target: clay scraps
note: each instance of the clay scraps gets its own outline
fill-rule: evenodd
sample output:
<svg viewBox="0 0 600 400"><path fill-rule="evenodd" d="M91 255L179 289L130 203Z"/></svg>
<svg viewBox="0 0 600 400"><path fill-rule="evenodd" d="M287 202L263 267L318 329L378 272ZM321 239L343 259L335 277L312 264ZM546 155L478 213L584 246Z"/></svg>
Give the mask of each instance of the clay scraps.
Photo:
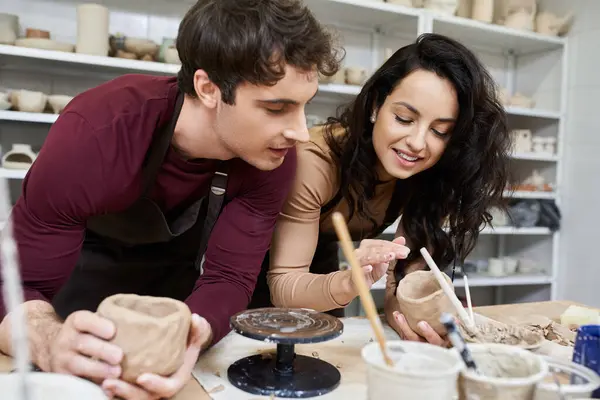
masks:
<svg viewBox="0 0 600 400"><path fill-rule="evenodd" d="M527 349L532 349L540 346L544 339L543 334L535 330L520 326L513 325L491 324L480 324L476 325L477 331L468 330L462 323L458 325L461 333L467 342L476 343L496 343L512 345Z"/></svg>
<svg viewBox="0 0 600 400"><path fill-rule="evenodd" d="M535 332L538 332L543 335L545 339L556 343L560 345L565 346L573 347L575 343L575 333L572 331L558 324L551 320L548 324L531 324L527 326Z"/></svg>

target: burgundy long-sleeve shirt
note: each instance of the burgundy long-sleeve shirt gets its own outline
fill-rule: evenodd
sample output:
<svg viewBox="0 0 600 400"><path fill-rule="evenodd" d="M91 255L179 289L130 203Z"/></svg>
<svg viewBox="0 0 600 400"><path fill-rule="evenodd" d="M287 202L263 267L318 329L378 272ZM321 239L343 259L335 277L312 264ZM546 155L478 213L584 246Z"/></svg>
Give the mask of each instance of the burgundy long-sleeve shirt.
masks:
<svg viewBox="0 0 600 400"><path fill-rule="evenodd" d="M18 244L26 300L51 300L65 282L76 264L83 243L86 219L94 215L125 210L140 196L142 164L157 128L169 121L173 113L177 91L176 78L139 75L126 75L80 94L69 104L52 127L39 155L23 182L22 193L13 210L15 236ZM261 171L238 159L231 161L226 195L227 203L213 229L205 255L204 269L186 303L192 311L206 318L212 327L214 344L229 332L229 317L247 306L265 254L269 246L276 219L292 183L296 164L296 152L290 151L281 167L271 171ZM217 163L211 160L188 162L170 149L158 175L151 196L166 214L179 205L206 195ZM0 295L0 320L7 314Z"/></svg>

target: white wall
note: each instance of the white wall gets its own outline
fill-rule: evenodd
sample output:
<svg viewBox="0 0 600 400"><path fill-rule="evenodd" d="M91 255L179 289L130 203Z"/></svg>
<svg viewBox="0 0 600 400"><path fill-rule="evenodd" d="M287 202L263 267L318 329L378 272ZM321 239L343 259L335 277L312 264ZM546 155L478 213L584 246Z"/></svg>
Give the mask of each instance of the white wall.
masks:
<svg viewBox="0 0 600 400"><path fill-rule="evenodd" d="M562 200L563 225L561 230L559 292L559 297L600 307L600 294L598 290L600 279L600 267L597 262L598 230L600 220L597 207L600 202L600 186L599 182L600 170L600 135L598 128L600 89L600 26L597 22L600 18L600 0L584 0L568 1L555 0L545 3L553 10L561 12L575 11L576 17L575 22L569 34L569 51L568 114L565 143L565 160L563 164L563 196Z"/></svg>

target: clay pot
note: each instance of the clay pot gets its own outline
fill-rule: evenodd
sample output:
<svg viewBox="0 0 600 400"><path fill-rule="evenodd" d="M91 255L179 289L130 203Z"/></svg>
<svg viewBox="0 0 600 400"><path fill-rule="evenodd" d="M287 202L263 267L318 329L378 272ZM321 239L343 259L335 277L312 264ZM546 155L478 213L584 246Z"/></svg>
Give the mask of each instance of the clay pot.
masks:
<svg viewBox="0 0 600 400"><path fill-rule="evenodd" d="M134 383L139 376L144 373L152 373L168 377L179 369L183 363L191 321L191 313L188 307L182 302L168 298L145 296L140 296L132 294L118 294L109 297L102 301L97 310L97 314L112 321L116 326L116 336L110 341L123 349L122 374L121 379Z"/></svg>
<svg viewBox="0 0 600 400"><path fill-rule="evenodd" d="M432 271L419 271L408 273L398 284L396 295L400 309L412 330L422 335L421 329L416 325L421 321L426 321L439 335L446 335L446 330L440 322L441 313L457 314L453 306L451 300L444 294ZM447 275L442 272L442 274L451 287L453 287L451 280Z"/></svg>
<svg viewBox="0 0 600 400"><path fill-rule="evenodd" d="M107 56L109 52L109 11L107 7L97 4L81 4L77 6L77 37L76 52L78 53L101 56Z"/></svg>
<svg viewBox="0 0 600 400"><path fill-rule="evenodd" d="M51 95L49 96L48 97L48 102L50 105L52 109L55 114L60 114L71 100L73 99L73 96L63 95Z"/></svg>
<svg viewBox="0 0 600 400"><path fill-rule="evenodd" d="M48 31L30 28L26 28L26 38L33 38L50 39L50 32Z"/></svg>
<svg viewBox="0 0 600 400"><path fill-rule="evenodd" d="M19 28L19 17L16 15L8 14L4 13L0 13L0 44L4 44L13 45L15 41L18 36Z"/></svg>

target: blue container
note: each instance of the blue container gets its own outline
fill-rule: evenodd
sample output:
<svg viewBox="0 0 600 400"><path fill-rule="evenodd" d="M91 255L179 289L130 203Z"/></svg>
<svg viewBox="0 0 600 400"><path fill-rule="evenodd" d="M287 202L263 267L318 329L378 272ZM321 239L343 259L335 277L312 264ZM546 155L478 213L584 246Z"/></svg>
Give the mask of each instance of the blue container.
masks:
<svg viewBox="0 0 600 400"><path fill-rule="evenodd" d="M584 325L579 327L576 338L573 355L573 362L587 367L594 371L600 375L600 325ZM600 389L598 389L592 393L592 398L600 398Z"/></svg>

